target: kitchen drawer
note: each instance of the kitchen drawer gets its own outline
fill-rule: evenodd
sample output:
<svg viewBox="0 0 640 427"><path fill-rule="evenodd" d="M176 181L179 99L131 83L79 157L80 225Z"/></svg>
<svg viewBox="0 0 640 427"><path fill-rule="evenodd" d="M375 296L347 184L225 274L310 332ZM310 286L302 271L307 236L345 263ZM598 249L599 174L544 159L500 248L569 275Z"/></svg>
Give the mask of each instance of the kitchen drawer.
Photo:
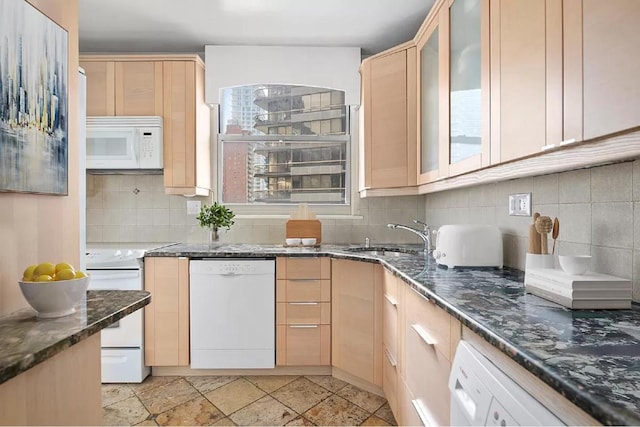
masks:
<svg viewBox="0 0 640 427"><path fill-rule="evenodd" d="M315 366L330 365L331 341L331 325L309 325L278 325L276 332L276 364L280 366Z"/></svg>
<svg viewBox="0 0 640 427"><path fill-rule="evenodd" d="M415 410L426 425L449 425L450 395L448 387L448 380L451 368L450 362L441 352L437 351L434 345L428 343L429 340L415 323L407 322L405 332L405 356L406 382L409 390L413 396L413 406Z"/></svg>
<svg viewBox="0 0 640 427"><path fill-rule="evenodd" d="M389 294L385 293L384 298L382 302L383 306L383 345L393 359L398 361L398 303L396 299Z"/></svg>
<svg viewBox="0 0 640 427"><path fill-rule="evenodd" d="M382 363L383 365L383 388L384 394L394 415L397 416L398 412L397 390L398 384L398 377L397 362L390 354L386 347L383 349L384 355Z"/></svg>
<svg viewBox="0 0 640 427"><path fill-rule="evenodd" d="M331 279L330 262L330 258L326 257L316 258L281 257L277 259L277 271L276 275L277 279Z"/></svg>
<svg viewBox="0 0 640 427"><path fill-rule="evenodd" d="M316 301L329 302L331 297L331 281L328 279L295 279L287 280L281 279L277 281L276 296L276 302L314 302Z"/></svg>
<svg viewBox="0 0 640 427"><path fill-rule="evenodd" d="M289 325L302 324L325 324L327 325L331 323L331 310L330 303L310 302L291 302L287 303L277 303L276 308L276 323L280 325L291 324Z"/></svg>
<svg viewBox="0 0 640 427"><path fill-rule="evenodd" d="M447 360L452 361L451 340L451 323L452 317L446 312L416 292L411 287L407 286L405 290L406 324L415 324L417 328L422 330L435 343L434 346Z"/></svg>

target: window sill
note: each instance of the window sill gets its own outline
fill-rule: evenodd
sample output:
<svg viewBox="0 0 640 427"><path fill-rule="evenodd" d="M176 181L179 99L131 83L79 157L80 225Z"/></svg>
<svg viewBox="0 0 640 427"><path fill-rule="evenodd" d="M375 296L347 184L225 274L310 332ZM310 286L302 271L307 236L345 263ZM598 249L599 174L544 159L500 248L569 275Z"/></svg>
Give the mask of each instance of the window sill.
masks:
<svg viewBox="0 0 640 427"><path fill-rule="evenodd" d="M291 216L287 214L239 214L234 217L238 219L291 219ZM361 215L339 214L317 214L315 219L324 220L361 220L365 217Z"/></svg>

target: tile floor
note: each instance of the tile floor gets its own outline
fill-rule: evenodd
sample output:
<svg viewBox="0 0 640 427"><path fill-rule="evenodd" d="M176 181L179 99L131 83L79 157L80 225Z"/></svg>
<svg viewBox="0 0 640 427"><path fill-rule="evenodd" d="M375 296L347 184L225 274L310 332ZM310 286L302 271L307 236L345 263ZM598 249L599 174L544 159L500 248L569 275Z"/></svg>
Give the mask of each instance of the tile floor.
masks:
<svg viewBox="0 0 640 427"><path fill-rule="evenodd" d="M183 377L148 377L142 384L106 384L102 386L103 402L103 425L236 425L240 426L261 425L397 425L385 399L330 376L187 376Z"/></svg>

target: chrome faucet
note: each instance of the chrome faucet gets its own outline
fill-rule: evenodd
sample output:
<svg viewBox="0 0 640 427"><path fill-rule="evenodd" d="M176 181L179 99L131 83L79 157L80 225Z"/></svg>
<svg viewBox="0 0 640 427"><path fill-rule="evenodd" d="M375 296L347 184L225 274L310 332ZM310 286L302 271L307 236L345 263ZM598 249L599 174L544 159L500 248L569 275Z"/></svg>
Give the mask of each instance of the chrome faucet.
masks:
<svg viewBox="0 0 640 427"><path fill-rule="evenodd" d="M433 251L431 243L430 227L426 224L414 219L414 223L423 225L423 230L419 230L414 228L399 224L390 223L386 226L391 229L400 229L412 232L422 239L424 242L424 250L426 253L430 253Z"/></svg>

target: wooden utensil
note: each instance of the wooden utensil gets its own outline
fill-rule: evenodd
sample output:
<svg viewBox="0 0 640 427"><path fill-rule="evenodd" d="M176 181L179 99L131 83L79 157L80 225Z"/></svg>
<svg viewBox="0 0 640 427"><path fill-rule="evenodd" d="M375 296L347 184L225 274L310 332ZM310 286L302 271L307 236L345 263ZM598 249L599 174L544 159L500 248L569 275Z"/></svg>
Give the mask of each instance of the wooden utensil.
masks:
<svg viewBox="0 0 640 427"><path fill-rule="evenodd" d="M555 252L556 239L558 238L559 234L559 227L560 227L558 218L556 217L553 222L552 235L553 241L552 254L556 253Z"/></svg>
<svg viewBox="0 0 640 427"><path fill-rule="evenodd" d="M553 222L550 217L546 216L540 216L536 221L535 225L536 229L540 235L540 244L541 254L548 254L547 234L552 231L553 227Z"/></svg>
<svg viewBox="0 0 640 427"><path fill-rule="evenodd" d="M533 215L533 224L530 225L529 232L529 248L528 252L532 254L540 254L540 246L541 248L540 239L540 235L536 229L535 224L536 220L541 216L537 211Z"/></svg>

